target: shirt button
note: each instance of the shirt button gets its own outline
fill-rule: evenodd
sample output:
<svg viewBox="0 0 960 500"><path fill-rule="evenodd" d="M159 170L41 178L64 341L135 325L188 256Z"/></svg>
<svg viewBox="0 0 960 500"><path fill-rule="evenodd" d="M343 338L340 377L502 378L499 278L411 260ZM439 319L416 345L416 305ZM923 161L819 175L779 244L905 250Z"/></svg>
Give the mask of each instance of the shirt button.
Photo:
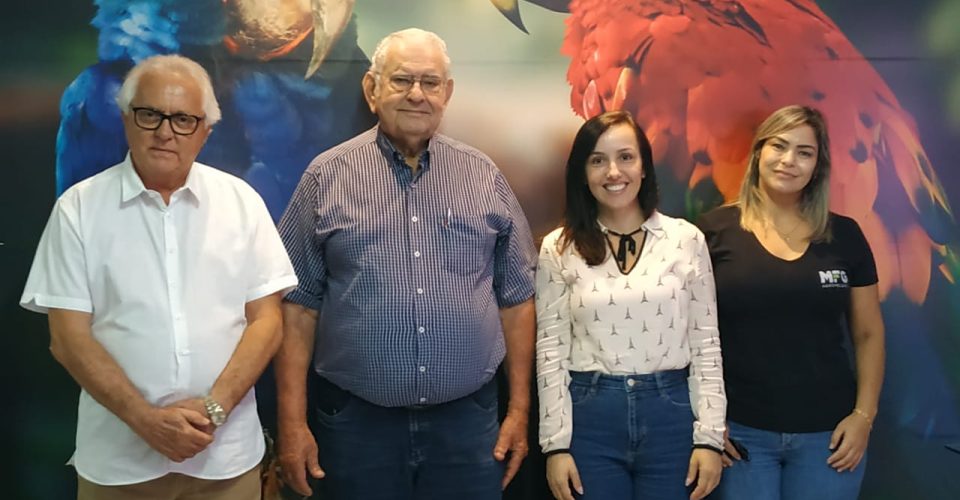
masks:
<svg viewBox="0 0 960 500"><path fill-rule="evenodd" d="M425 328L421 326L421 327L418 328L418 332L420 333L424 333L425 332Z"/></svg>
<svg viewBox="0 0 960 500"><path fill-rule="evenodd" d="M411 221L415 223L418 222L419 218L416 216L412 216L411 219Z"/></svg>
<svg viewBox="0 0 960 500"><path fill-rule="evenodd" d="M633 379L629 379L627 380L627 384L629 387L633 387L636 383L637 382Z"/></svg>
<svg viewBox="0 0 960 500"><path fill-rule="evenodd" d="M424 292L425 291L421 288L417 288L416 291L416 292L418 295L422 295Z"/></svg>
<svg viewBox="0 0 960 500"><path fill-rule="evenodd" d="M420 399L419 397L419 402L422 403L426 403L427 399L428 398L422 397Z"/></svg>
<svg viewBox="0 0 960 500"><path fill-rule="evenodd" d="M421 255L422 254L418 251L416 251L413 253L414 257L419 258Z"/></svg>
<svg viewBox="0 0 960 500"><path fill-rule="evenodd" d="M426 371L426 367L424 366L420 366L419 369L420 372L423 373Z"/></svg>

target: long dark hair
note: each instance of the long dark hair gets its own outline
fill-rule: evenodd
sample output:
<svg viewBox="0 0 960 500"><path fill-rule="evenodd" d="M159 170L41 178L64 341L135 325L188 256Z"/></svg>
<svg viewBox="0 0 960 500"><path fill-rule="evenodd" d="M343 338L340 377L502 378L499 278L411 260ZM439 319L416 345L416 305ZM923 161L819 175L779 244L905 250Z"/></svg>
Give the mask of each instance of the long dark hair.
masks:
<svg viewBox="0 0 960 500"><path fill-rule="evenodd" d="M657 208L659 197L651 145L643 130L638 126L630 113L623 111L611 111L596 116L586 121L576 134L566 166L566 202L562 233L559 241L560 251L564 250L572 243L587 264L592 266L601 264L607 257L607 249L602 232L597 224L598 210L597 202L589 188L586 173L587 160L594 151L600 136L613 126L624 124L633 128L637 139L644 177L638 195L641 211L646 219Z"/></svg>

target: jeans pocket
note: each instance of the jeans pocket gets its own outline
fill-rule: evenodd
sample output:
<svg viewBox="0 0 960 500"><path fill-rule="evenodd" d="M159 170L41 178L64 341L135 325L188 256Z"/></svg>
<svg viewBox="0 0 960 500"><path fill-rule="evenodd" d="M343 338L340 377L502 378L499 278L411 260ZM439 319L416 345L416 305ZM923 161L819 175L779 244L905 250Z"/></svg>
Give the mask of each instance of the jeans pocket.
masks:
<svg viewBox="0 0 960 500"><path fill-rule="evenodd" d="M496 377L466 398L476 407L485 412L496 411L498 406L498 391L496 379Z"/></svg>
<svg viewBox="0 0 960 500"><path fill-rule="evenodd" d="M315 412L319 421L323 423L330 423L335 419L342 416L353 404L356 398L350 393L344 390L323 378L320 378L316 388L316 395Z"/></svg>
<svg viewBox="0 0 960 500"><path fill-rule="evenodd" d="M594 397L596 393L596 389L592 384L585 382L580 382L575 380L570 383L569 390L572 405L576 406L588 401Z"/></svg>
<svg viewBox="0 0 960 500"><path fill-rule="evenodd" d="M660 388L660 393L661 397L675 406L682 408L691 408L690 396L687 384L676 384L674 385Z"/></svg>

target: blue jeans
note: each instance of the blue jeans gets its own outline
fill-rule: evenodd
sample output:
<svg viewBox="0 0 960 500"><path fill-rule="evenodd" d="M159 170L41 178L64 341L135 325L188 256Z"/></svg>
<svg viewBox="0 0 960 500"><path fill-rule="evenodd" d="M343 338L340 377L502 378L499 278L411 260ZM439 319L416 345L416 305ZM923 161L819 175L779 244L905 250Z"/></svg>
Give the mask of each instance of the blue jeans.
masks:
<svg viewBox="0 0 960 500"><path fill-rule="evenodd" d="M487 500L500 498L503 465L494 459L493 451L498 435L496 378L473 394L448 403L418 408L386 408L371 404L322 379L317 387L316 431L321 465L327 476L317 483L323 500L407 500L432 499Z"/></svg>
<svg viewBox="0 0 960 500"><path fill-rule="evenodd" d="M734 465L724 469L719 486L709 498L718 500L857 500L866 465L866 455L853 471L839 473L827 464L827 458L833 453L828 448L832 431L808 433L783 433L756 429L728 421L729 437L739 442L748 452L749 460L735 461Z"/></svg>
<svg viewBox="0 0 960 500"><path fill-rule="evenodd" d="M686 500L691 490L684 485L692 447L693 418L687 383L687 369L658 372L644 375L614 376L591 372L573 372L570 387L573 412L573 427L571 451L582 481L585 499L616 500L638 499L651 500Z"/></svg>

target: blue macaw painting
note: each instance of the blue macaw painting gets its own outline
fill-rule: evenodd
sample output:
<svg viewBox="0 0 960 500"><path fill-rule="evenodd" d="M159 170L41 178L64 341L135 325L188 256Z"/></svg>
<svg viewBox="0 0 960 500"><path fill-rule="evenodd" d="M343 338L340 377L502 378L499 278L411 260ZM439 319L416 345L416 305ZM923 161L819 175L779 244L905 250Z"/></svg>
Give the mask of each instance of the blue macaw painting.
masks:
<svg viewBox="0 0 960 500"><path fill-rule="evenodd" d="M328 0L278 1L238 0L96 0L98 11L92 23L99 31L98 60L79 75L65 91L61 103L62 119L57 142L57 192L122 160L127 150L118 109L114 100L125 75L134 64L152 55L179 53L199 61L211 76L224 115L199 156L199 160L244 178L261 194L275 219L279 218L306 165L319 152L343 141L372 126L375 120L364 102L359 83L370 62L357 45L356 23L352 11L352 1Z"/></svg>

